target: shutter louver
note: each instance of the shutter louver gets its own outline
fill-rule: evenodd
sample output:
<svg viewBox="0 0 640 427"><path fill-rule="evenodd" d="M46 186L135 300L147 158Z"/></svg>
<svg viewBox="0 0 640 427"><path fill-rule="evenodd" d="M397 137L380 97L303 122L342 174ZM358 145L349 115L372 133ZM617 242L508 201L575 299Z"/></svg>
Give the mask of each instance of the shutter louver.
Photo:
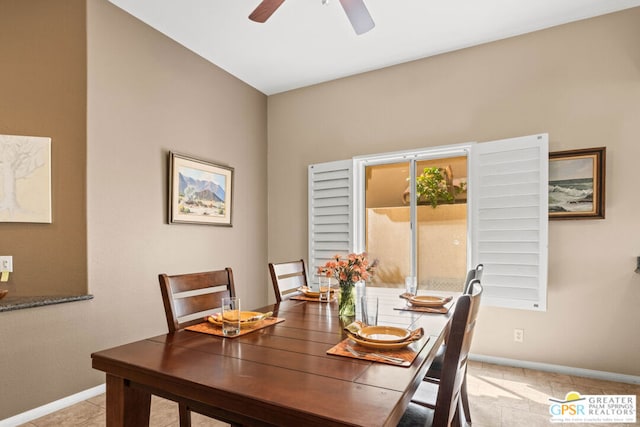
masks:
<svg viewBox="0 0 640 427"><path fill-rule="evenodd" d="M546 310L548 203L548 136L544 134L478 144L472 148L473 166L471 183L473 187L472 222L472 258L474 264L481 263L485 265L482 282L484 287L483 304L505 307L539 310Z"/></svg>

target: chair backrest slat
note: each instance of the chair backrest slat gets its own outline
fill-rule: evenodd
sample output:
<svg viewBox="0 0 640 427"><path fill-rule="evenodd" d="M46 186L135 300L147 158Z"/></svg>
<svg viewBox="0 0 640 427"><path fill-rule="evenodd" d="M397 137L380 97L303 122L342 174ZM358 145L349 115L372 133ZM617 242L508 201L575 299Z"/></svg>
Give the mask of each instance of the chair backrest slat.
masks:
<svg viewBox="0 0 640 427"><path fill-rule="evenodd" d="M170 332L174 332L191 324L201 321L201 319L192 320L187 317L222 307L222 297L235 296L235 289L231 267L221 270L197 273L175 275L159 274L159 280L168 327Z"/></svg>
<svg viewBox="0 0 640 427"><path fill-rule="evenodd" d="M227 286L229 283L229 274L227 270L223 270L206 272L185 274L170 276L170 284L172 293L176 293L201 289L209 288L217 286Z"/></svg>
<svg viewBox="0 0 640 427"><path fill-rule="evenodd" d="M174 298L174 303L175 317L179 319L194 314L217 308L222 306L222 298L231 296L229 290L225 290L221 292L211 293L180 298Z"/></svg>
<svg viewBox="0 0 640 427"><path fill-rule="evenodd" d="M276 300L278 302L282 301L283 298L292 294L297 293L297 289L302 286L307 286L307 280L305 264L303 258L298 261L294 261L281 263L269 263L269 269Z"/></svg>

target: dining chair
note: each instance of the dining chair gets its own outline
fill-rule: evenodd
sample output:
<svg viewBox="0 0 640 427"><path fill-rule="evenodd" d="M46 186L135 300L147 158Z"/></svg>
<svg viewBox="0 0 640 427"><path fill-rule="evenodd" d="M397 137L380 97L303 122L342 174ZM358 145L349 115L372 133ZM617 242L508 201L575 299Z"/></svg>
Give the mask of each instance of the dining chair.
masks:
<svg viewBox="0 0 640 427"><path fill-rule="evenodd" d="M440 379L436 382L422 381L412 398L408 407L398 425L399 427L418 426L433 426L437 427L460 426L470 422L462 403L461 393L466 374L468 355L475 328L483 288L479 280L473 279L470 285L470 293L464 294L458 298L452 318Z"/></svg>
<svg viewBox="0 0 640 427"><path fill-rule="evenodd" d="M297 293L297 289L302 286L307 286L307 278L305 264L303 259L302 260L279 263L268 263L271 278L277 303Z"/></svg>
<svg viewBox="0 0 640 427"><path fill-rule="evenodd" d="M232 268L222 270L176 275L170 276L166 274L160 274L159 279L169 332L174 332L187 326L201 322L207 311L211 311L221 307L223 297L235 296L235 291Z"/></svg>
<svg viewBox="0 0 640 427"><path fill-rule="evenodd" d="M445 343L440 346L436 355L425 376L424 381L437 382L441 376L442 366L443 365L447 339L445 337ZM470 294L473 288L471 285L474 279L481 280L484 267L483 264L478 264L475 268L468 271L463 289L463 294ZM466 374L465 371L464 379L461 390L461 399L467 417L467 421L471 424L470 409L468 401Z"/></svg>
<svg viewBox="0 0 640 427"><path fill-rule="evenodd" d="M222 307L222 298L231 296L235 296L235 290L232 269L228 267L222 270L175 275L159 274L159 280L165 312L169 332L173 333L193 324L201 323L204 316ZM186 404L179 404L179 417L180 427L191 427L191 410ZM230 422L221 416L220 421ZM238 426L238 424L231 423L232 426Z"/></svg>

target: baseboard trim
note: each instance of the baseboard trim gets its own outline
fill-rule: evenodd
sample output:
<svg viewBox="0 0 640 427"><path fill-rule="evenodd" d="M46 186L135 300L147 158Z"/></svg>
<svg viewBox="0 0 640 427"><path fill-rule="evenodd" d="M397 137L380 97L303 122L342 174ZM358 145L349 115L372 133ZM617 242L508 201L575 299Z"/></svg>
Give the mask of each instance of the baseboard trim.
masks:
<svg viewBox="0 0 640 427"><path fill-rule="evenodd" d="M97 386L66 397L11 417L0 421L0 427L14 427L18 425L24 424L41 417L99 395L106 392L106 384L102 384Z"/></svg>
<svg viewBox="0 0 640 427"><path fill-rule="evenodd" d="M640 376L638 376L594 370L558 365L498 357L475 354L469 354L469 360L490 363L498 365L508 366L542 371L604 380L632 384L640 384Z"/></svg>

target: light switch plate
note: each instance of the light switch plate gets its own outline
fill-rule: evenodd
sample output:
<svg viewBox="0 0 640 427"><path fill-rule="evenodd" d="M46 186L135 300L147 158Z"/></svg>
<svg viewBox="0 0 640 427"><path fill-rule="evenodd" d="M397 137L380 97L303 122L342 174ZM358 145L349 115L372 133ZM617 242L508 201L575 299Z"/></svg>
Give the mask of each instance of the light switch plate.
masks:
<svg viewBox="0 0 640 427"><path fill-rule="evenodd" d="M0 256L0 271L4 271L13 272L13 263L12 256Z"/></svg>

